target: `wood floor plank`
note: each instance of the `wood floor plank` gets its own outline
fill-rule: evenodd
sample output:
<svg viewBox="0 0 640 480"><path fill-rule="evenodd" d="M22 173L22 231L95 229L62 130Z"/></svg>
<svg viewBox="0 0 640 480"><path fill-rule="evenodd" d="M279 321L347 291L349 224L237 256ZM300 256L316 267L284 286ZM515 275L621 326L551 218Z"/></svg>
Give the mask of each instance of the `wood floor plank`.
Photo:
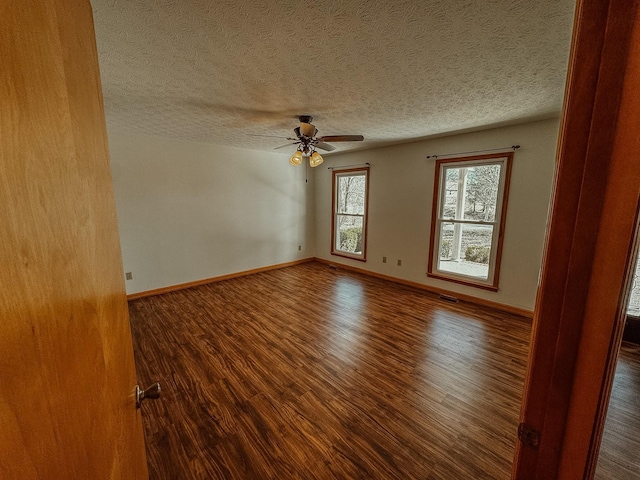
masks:
<svg viewBox="0 0 640 480"><path fill-rule="evenodd" d="M444 302L433 294L316 263L308 263L129 302L138 372L142 384L160 381L164 390L160 400L142 404L151 479L356 479L509 478L515 440L530 330L528 319L482 307Z"/></svg>
<svg viewBox="0 0 640 480"><path fill-rule="evenodd" d="M632 343L623 342L618 359L610 401L595 476L595 480L622 479L640 479L640 345Z"/></svg>

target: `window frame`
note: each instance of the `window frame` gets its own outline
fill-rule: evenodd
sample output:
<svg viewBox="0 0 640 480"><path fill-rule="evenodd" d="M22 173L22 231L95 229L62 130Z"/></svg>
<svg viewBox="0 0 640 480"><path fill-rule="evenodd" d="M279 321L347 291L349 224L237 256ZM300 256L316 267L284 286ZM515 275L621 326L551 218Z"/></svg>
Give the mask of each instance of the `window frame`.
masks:
<svg viewBox="0 0 640 480"><path fill-rule="evenodd" d="M364 167L341 169L332 169L332 211L331 234L331 254L360 261L366 262L367 239L368 223L368 206L369 190L370 168L368 166ZM347 176L365 176L364 214L357 214L352 215L362 217L363 221L362 254L356 254L340 250L336 246L336 228L338 215L346 215L337 211L338 207L338 197L337 182L339 177L344 177Z"/></svg>
<svg viewBox="0 0 640 480"><path fill-rule="evenodd" d="M429 255L427 276L429 277L493 291L498 291L500 269L507 212L512 164L514 152L505 152L489 154L436 160L435 168ZM443 218L443 196L446 190L446 176L444 172L446 167L456 166L460 167L471 166L502 164L498 189L494 222ZM484 280L468 275L440 270L437 268L440 250L441 226L445 223L492 225L493 229L491 244L488 278ZM445 178L445 182L441 182L441 178Z"/></svg>

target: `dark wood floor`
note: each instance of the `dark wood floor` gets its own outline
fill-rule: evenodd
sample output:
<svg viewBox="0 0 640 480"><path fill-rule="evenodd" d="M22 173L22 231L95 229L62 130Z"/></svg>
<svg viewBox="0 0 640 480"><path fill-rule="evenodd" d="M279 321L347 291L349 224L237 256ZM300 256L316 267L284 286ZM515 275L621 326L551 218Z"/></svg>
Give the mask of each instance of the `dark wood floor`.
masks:
<svg viewBox="0 0 640 480"><path fill-rule="evenodd" d="M514 446L530 330L529 320L479 307L445 302L434 295L315 263L311 263L134 301L129 304L140 383L162 382L163 398L142 405L151 479L509 479Z"/></svg>
<svg viewBox="0 0 640 480"><path fill-rule="evenodd" d="M624 342L622 346L617 364L611 398L608 410L598 463L595 478L599 480L620 479L640 479L640 345Z"/></svg>

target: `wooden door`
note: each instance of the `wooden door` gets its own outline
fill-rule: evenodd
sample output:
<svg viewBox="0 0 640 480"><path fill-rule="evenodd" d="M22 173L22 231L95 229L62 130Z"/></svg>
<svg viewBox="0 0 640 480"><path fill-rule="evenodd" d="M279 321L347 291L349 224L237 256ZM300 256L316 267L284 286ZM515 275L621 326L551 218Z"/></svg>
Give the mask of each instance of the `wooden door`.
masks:
<svg viewBox="0 0 640 480"><path fill-rule="evenodd" d="M108 155L105 125L91 7L88 0L0 0L0 459L0 478L10 480L45 479L147 479L147 475L141 419L134 402L135 372Z"/></svg>
<svg viewBox="0 0 640 480"><path fill-rule="evenodd" d="M535 309L532 342L521 420L539 434L538 446L518 444L513 472L516 479L565 479L592 478L622 331L628 275L636 247L635 237L640 191L640 22L638 0L613 0L594 2L578 1L563 120L560 135L554 196L541 281Z"/></svg>

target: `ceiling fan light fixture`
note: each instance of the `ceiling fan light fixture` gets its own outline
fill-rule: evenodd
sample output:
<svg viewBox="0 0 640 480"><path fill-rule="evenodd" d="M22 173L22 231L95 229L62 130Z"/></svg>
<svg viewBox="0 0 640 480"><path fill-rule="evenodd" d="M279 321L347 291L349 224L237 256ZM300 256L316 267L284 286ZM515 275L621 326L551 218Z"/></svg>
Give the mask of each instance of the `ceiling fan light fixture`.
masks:
<svg viewBox="0 0 640 480"><path fill-rule="evenodd" d="M316 130L315 126L309 123L307 123L301 122L300 127L300 131L302 135L309 137L313 137L315 134Z"/></svg>
<svg viewBox="0 0 640 480"><path fill-rule="evenodd" d="M361 141L365 138L361 135L334 135L318 137L318 130L311 122L314 118L310 115L299 115L300 125L294 129L295 137L286 139L294 142L274 148L277 149L293 145L297 145L297 150L290 159L290 163L295 166L302 165L308 158L310 167L316 167L323 163L324 159L316 150L317 148L330 152L337 148L326 142L346 142Z"/></svg>
<svg viewBox="0 0 640 480"><path fill-rule="evenodd" d="M310 166L312 167L316 167L323 163L323 157L316 151L314 151L309 160Z"/></svg>
<svg viewBox="0 0 640 480"><path fill-rule="evenodd" d="M293 155L290 159L290 163L295 166L299 166L302 162L303 161L303 157L302 152L298 150Z"/></svg>

